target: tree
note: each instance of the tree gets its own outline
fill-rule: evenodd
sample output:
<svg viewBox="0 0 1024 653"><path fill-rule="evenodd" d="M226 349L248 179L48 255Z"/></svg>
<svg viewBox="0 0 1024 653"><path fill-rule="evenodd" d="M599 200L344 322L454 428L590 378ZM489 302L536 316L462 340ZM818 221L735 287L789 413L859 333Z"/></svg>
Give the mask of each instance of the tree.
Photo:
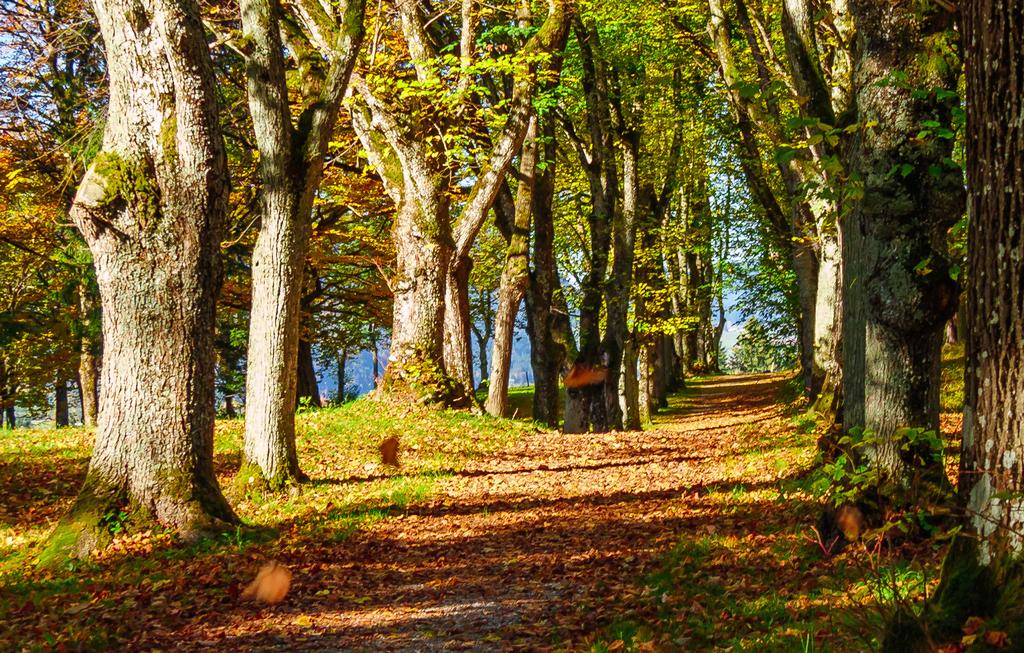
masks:
<svg viewBox="0 0 1024 653"><path fill-rule="evenodd" d="M731 369L746 373L755 372L776 372L791 368L796 362L795 343L782 340L770 333L760 321L752 317L745 323L744 328L732 350L728 365Z"/></svg>
<svg viewBox="0 0 1024 653"><path fill-rule="evenodd" d="M529 258L530 226L537 168L537 118L533 117L530 122L520 159L519 182L514 203L511 229L505 228L509 233L508 249L500 280L498 305L494 316L494 346L492 356L492 365L485 408L488 413L495 416L504 416L508 409L508 390L515 322L529 282Z"/></svg>
<svg viewBox="0 0 1024 653"><path fill-rule="evenodd" d="M1020 461L1024 453L1024 426L1019 417L1024 388L1024 342L1020 331L1024 318L1024 295L1019 281L1024 277L1024 224L1020 207L1024 205L1024 180L1019 173L1024 162L1024 130L1016 117L1024 110L1024 35L1022 31L1024 4L1018 0L971 0L962 5L964 44L966 59L967 178L970 221L967 300L968 330L963 442L960 472L960 496L966 507L962 532L956 539L944 565L941 583L927 613L930 636L960 640L961 628L969 616L985 619L989 629L1006 631L1015 647L1024 639L1020 590L1024 528L1022 505L1024 478ZM926 639L917 621L904 615L890 628L885 650L919 650Z"/></svg>
<svg viewBox="0 0 1024 653"><path fill-rule="evenodd" d="M197 5L190 0L99 0L94 4L105 46L110 87L109 109L100 152L91 163L75 197L71 216L92 249L103 310L104 361L99 424L89 469L80 494L53 534L43 563L64 555L87 556L104 536L103 519L111 511L127 508L137 521L155 521L188 538L237 519L220 491L213 469L215 307L221 278L219 247L224 223L228 187L227 166L218 121L213 72Z"/></svg>
<svg viewBox="0 0 1024 653"><path fill-rule="evenodd" d="M852 3L850 7L857 36L854 104L860 124L849 145L847 168L860 185L860 197L840 225L844 240L843 394L845 427L864 426L880 443L868 453L873 464L888 477L899 482L914 454L901 448L896 433L906 427L938 430L939 365L943 326L955 310L960 292L950 276L945 243L948 231L962 216L964 193L962 169L951 161L954 116L959 109L957 86L961 66L954 14L946 5L897 5L881 1ZM940 464L931 465L931 478L941 484L945 478Z"/></svg>
<svg viewBox="0 0 1024 653"><path fill-rule="evenodd" d="M382 388L394 391L411 384L429 388L440 399L463 404L472 385L468 290L471 247L486 218L525 135L535 88L553 53L562 49L573 3L563 0L549 0L547 18L526 40L505 45L504 50L518 49L515 57L483 58L474 50L481 35L477 2L465 2L459 29L446 20L428 19L419 3L399 2L402 46L409 58L390 63L394 71L372 71L356 79L357 97L352 109L353 123L367 154L398 209L393 234L397 251L393 329L390 361ZM509 68L510 94L484 98L491 108L506 107L499 129L485 129L495 117L478 105L485 87L476 85L495 66ZM475 179L464 199L457 224L452 223L451 198L459 177ZM447 61L440 53L458 33L459 55ZM478 140L457 129L456 123L466 123L481 134ZM520 3L521 10L529 11L530 3ZM499 86L491 77L492 89Z"/></svg>
<svg viewBox="0 0 1024 653"><path fill-rule="evenodd" d="M271 0L243 0L240 5L247 64L247 82L250 111L260 153L261 201L261 227L253 255L253 285L246 392L246 429L243 477L260 476L274 488L303 478L296 455L294 417L300 346L300 304L312 218L313 202L321 181L325 153L364 37L364 0L349 0L329 9L316 2L298 2L292 6L300 31L290 16L280 17L280 7ZM295 58L302 107L293 124L285 56Z"/></svg>

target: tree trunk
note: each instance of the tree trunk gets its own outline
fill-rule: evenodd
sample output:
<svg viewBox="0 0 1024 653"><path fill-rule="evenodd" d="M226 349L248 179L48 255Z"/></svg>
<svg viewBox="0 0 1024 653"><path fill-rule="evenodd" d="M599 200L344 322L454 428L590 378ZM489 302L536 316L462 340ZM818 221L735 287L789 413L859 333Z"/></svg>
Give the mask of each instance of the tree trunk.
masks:
<svg viewBox="0 0 1024 653"><path fill-rule="evenodd" d="M400 206L393 231L397 252L397 278L394 283L394 314L390 357L382 388L386 390L397 383L444 384L446 366L444 340L445 302L452 249L447 200L441 187L433 198L415 200L411 198Z"/></svg>
<svg viewBox="0 0 1024 653"><path fill-rule="evenodd" d="M234 395L225 395L225 414L227 418L232 419L237 418L237 412L234 405Z"/></svg>
<svg viewBox="0 0 1024 653"><path fill-rule="evenodd" d="M641 430L642 425L641 418L640 396L641 390L637 371L640 353L635 336L631 335L626 340L624 345L619 387L620 409L623 416L623 429L628 430Z"/></svg>
<svg viewBox="0 0 1024 653"><path fill-rule="evenodd" d="M657 409L658 395L659 352L661 348L660 339L656 342L644 341L640 347L638 364L639 370L639 404L638 409L640 421L644 424L649 424Z"/></svg>
<svg viewBox="0 0 1024 653"><path fill-rule="evenodd" d="M816 258L812 247L802 242L792 245L792 266L795 274L800 315L798 322L798 344L801 369L805 395L809 398L815 397L822 377L815 369L815 359L814 352L818 272Z"/></svg>
<svg viewBox="0 0 1024 653"><path fill-rule="evenodd" d="M68 393L67 381L62 376L55 382L55 419L54 424L56 428L68 427L70 423L69 418Z"/></svg>
<svg viewBox="0 0 1024 653"><path fill-rule="evenodd" d="M150 518L189 537L237 519L221 493L213 470L214 388L214 316L221 277L220 250L228 191L228 171L219 128L214 77L197 5L190 0L159 2L132 0L98 0L93 3L105 43L110 95L102 149L85 173L70 214L92 250L102 305L104 363L98 428L88 473L79 497L52 537L40 564L57 563L62 556L87 556L107 535L101 521L110 510L129 508L138 523Z"/></svg>
<svg viewBox="0 0 1024 653"><path fill-rule="evenodd" d="M536 178L532 207L534 227L533 268L530 274L526 297L527 328L531 345L531 366L534 378L533 419L557 429L559 423L559 376L566 359L575 356L575 343L557 269L554 251L554 219L553 208L557 152L553 119L541 119L543 135L545 168Z"/></svg>
<svg viewBox="0 0 1024 653"><path fill-rule="evenodd" d="M623 410L620 404L620 378L626 341L629 336L627 318L632 281L638 213L640 208L639 165L641 137L639 131L631 131L622 137L623 183L622 210L616 213L612 225L613 258L611 276L605 290L606 323L603 347L607 362L608 374L605 386L606 413L609 428L621 429L623 425ZM634 348L632 372L626 371L633 376L626 384L627 396L632 403L631 408L636 409L636 352ZM638 412L633 415L632 424L638 428Z"/></svg>
<svg viewBox="0 0 1024 653"><path fill-rule="evenodd" d="M489 369L490 369L487 354L487 348L490 342L489 328L482 332L478 329L474 327L473 332L477 339L477 347L479 354L477 357L477 363L481 381L481 384L488 379ZM487 301L490 301L489 296Z"/></svg>
<svg viewBox="0 0 1024 653"><path fill-rule="evenodd" d="M298 345L296 378L297 380L296 399L292 409L294 410L305 402L309 407L322 408L313 355L312 343L300 338Z"/></svg>
<svg viewBox="0 0 1024 653"><path fill-rule="evenodd" d="M15 429L15 393L11 387L10 370L5 356L0 352L0 412L0 427L11 429Z"/></svg>
<svg viewBox="0 0 1024 653"><path fill-rule="evenodd" d="M348 355L343 352L337 356L337 389L336 400L339 405L345 402L346 395L346 366Z"/></svg>
<svg viewBox="0 0 1024 653"><path fill-rule="evenodd" d="M618 203L618 173L615 142L609 102L610 90L603 62L599 55L600 41L598 30L577 20L574 26L582 56L583 82L587 105L587 115L591 144L590 156L581 156L581 163L585 166L591 198L591 205L588 220L590 231L590 262L589 271L581 289L582 296L579 324L579 353L576 362L589 366L604 366L610 363L601 334L602 300L613 242L613 229ZM609 382L593 388L570 390L567 394L564 430L568 432L594 431L605 432L612 428L607 409L611 405L618 415L618 386ZM600 400L600 407L591 404Z"/></svg>
<svg viewBox="0 0 1024 653"><path fill-rule="evenodd" d="M959 293L949 274L945 244L947 230L961 217L963 209L963 178L959 169L945 164L952 152L952 139L921 136L933 121L950 126L960 68L953 14L936 7L934 16L922 17L911 7L880 1L855 3L851 7L857 35L855 86L855 101L860 121L877 125L856 133L849 169L864 181L863 198L853 211L864 238L857 256L873 256L874 264L864 268L865 330L852 336L864 339L864 376L849 381L864 385L864 426L881 441L868 455L886 476L895 480L906 478L912 455L898 442L898 430L907 427L938 430L939 365L943 325L956 309ZM935 482L942 482L941 461L935 460L928 466ZM905 81L894 82L894 75L909 75ZM923 95L913 89L929 89Z"/></svg>
<svg viewBox="0 0 1024 653"><path fill-rule="evenodd" d="M299 73L303 78L304 109L296 121L292 118L279 16L269 0L241 0L242 32L250 48L247 59L247 87L250 112L260 155L261 197L261 226L253 255L252 294L246 387L246 429L243 476L257 474L273 488L302 479L295 450L294 410L297 403L300 303L314 198L321 182L324 156L363 38L364 0L348 0L334 8L335 14L309 19L303 10L298 17L309 34L310 52L302 51ZM314 67L304 62L315 57L314 45L322 59ZM310 398L319 406L319 396ZM291 49L301 46L289 41Z"/></svg>
<svg viewBox="0 0 1024 653"><path fill-rule="evenodd" d="M484 408L492 416L504 416L508 410L508 391L515 322L524 295L529 282L529 261L530 227L535 186L537 155L537 119L532 117L520 159L520 172L511 237L500 282L498 305L495 317L492 369L488 385L488 396Z"/></svg>
<svg viewBox="0 0 1024 653"><path fill-rule="evenodd" d="M866 279L866 270L875 267L876 252L866 249L867 243L857 215L847 212L840 221L842 256L842 331L841 344L843 377L842 382L842 422L845 432L855 427L863 427L865 423L865 340L867 301L865 289Z"/></svg>
<svg viewBox="0 0 1024 653"><path fill-rule="evenodd" d="M378 343L374 341L370 349L372 368L373 380L375 389L380 379Z"/></svg>
<svg viewBox="0 0 1024 653"><path fill-rule="evenodd" d="M475 387L472 370L471 322L469 298L469 277L472 269L473 261L469 256L455 258L451 263L445 288L444 315L444 359L446 372L465 389L468 396Z"/></svg>
<svg viewBox="0 0 1024 653"><path fill-rule="evenodd" d="M99 391L97 380L99 356L99 344L98 305L94 289L83 283L79 291L82 334L80 343L78 375L84 426L91 427L96 426Z"/></svg>
<svg viewBox="0 0 1024 653"><path fill-rule="evenodd" d="M1024 164L1024 131L1017 117L1024 111L1024 34L1020 18L1024 13L1021 0L971 0L961 5L966 56L967 126L971 137L965 140L969 215L966 377L960 492L966 507L962 530L943 564L942 580L926 617L930 617L929 635L960 643L963 623L970 617L979 617L1009 636L1011 648L1024 640L1024 623L1020 620L1022 557L1024 546L1024 468L1020 461L1024 446L1024 340L1020 326L1024 323L1024 243L1021 214L1024 203L1024 180L1019 172ZM885 651L914 650L909 644L923 639L919 618L897 619L886 635Z"/></svg>
<svg viewBox="0 0 1024 653"><path fill-rule="evenodd" d="M824 375L820 380L816 379L815 410L828 424L836 421L841 400L842 366L842 313L843 297L841 247L837 231L819 230L819 260L814 330L815 328L814 369Z"/></svg>

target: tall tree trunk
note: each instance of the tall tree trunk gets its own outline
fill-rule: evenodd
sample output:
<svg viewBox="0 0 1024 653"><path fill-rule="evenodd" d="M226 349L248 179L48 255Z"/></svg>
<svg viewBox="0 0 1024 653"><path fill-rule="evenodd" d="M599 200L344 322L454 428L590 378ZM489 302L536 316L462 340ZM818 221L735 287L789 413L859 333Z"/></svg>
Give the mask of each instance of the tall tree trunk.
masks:
<svg viewBox="0 0 1024 653"><path fill-rule="evenodd" d="M438 128L428 107L419 113L432 122L410 125L377 97L364 79L357 78L358 99L353 109L353 125L369 159L384 180L385 189L399 207L394 235L398 250L392 354L383 391L389 391L396 381L413 381L419 387L437 385L438 399L453 405L470 405L472 387L468 285L470 249L493 204L507 172L525 136L537 81L538 63L549 55L556 61L566 39L572 8L568 0L551 0L546 19L521 48L529 67L515 75L507 118L500 132L492 137L493 146L461 210L458 225L453 228L447 206L451 177L447 151L442 142L432 143L422 138L423 129L432 133ZM416 77L423 83L441 82L436 70L426 63L437 56L417 3L399 3L401 26ZM410 377L421 376L426 371L434 380L426 383ZM474 20L462 25L463 30L474 30ZM529 2L522 5L528 15Z"/></svg>
<svg viewBox="0 0 1024 653"><path fill-rule="evenodd" d="M960 68L953 14L935 5L926 17L910 6L881 1L853 3L851 10L857 34L855 85L855 102L860 122L876 126L859 131L852 142L850 168L864 183L863 197L854 210L864 245L854 255L874 258L873 265L864 268L865 330L850 336L864 339L864 375L858 379L847 372L849 383L864 384L864 426L881 441L868 455L884 474L894 480L904 479L915 453L902 448L897 433L906 426L938 430L939 365L943 325L956 309L959 291L949 275L945 244L947 230L962 216L964 191L961 171L944 163L952 153L952 140L920 136L933 121L950 126ZM930 463L930 476L938 483L944 478L940 460Z"/></svg>
<svg viewBox="0 0 1024 653"><path fill-rule="evenodd" d="M558 273L554 250L554 221L553 204L555 189L556 156L557 152L553 119L542 119L544 170L536 177L532 208L534 226L533 263L526 295L527 328L531 345L531 364L534 378L533 419L556 428L559 424L559 375L567 359L576 357L575 343Z"/></svg>
<svg viewBox="0 0 1024 653"><path fill-rule="evenodd" d="M40 562L47 565L66 555L87 556L107 535L101 521L108 511L129 506L139 521L151 519L189 537L237 519L221 493L213 470L214 386L214 315L221 278L220 249L228 191L228 171L219 127L213 71L197 5L190 0L97 0L93 3L104 39L110 90L109 109L101 151L87 169L70 214L92 250L102 305L104 362L99 419L92 458L80 496L56 529Z"/></svg>
<svg viewBox="0 0 1024 653"><path fill-rule="evenodd" d="M69 416L68 393L67 380L60 374L55 384L54 418L54 424L56 428L68 427L70 423Z"/></svg>
<svg viewBox="0 0 1024 653"><path fill-rule="evenodd" d="M843 296L841 246L837 229L819 231L819 261L814 329L815 333L814 368L824 374L819 383L816 379L815 410L830 423L836 422L841 398L842 368L842 314Z"/></svg>
<svg viewBox="0 0 1024 653"><path fill-rule="evenodd" d="M587 115L591 147L589 155L581 155L580 159L585 168L591 193L591 205L588 220L590 231L590 268L582 288L579 325L579 353L576 362L588 366L604 366L611 362L601 337L602 300L613 242L613 226L618 208L618 173L615 142L609 99L611 94L608 77L601 58L599 31L577 19L574 28L582 54L583 82L587 105ZM567 390L564 430L568 432L605 432L611 428L607 407L614 402L614 411L618 414L618 385L609 381L595 387ZM602 403L600 407L593 405L596 400ZM579 144L581 152L585 149Z"/></svg>
<svg viewBox="0 0 1024 653"><path fill-rule="evenodd" d="M100 343L98 302L93 288L83 283L79 290L79 302L82 333L80 343L78 377L84 426L91 427L97 425L97 412L99 396L99 389L97 381Z"/></svg>
<svg viewBox="0 0 1024 653"><path fill-rule="evenodd" d="M0 426L9 429L15 428L15 394L11 386L10 371L6 356L0 353L0 411Z"/></svg>
<svg viewBox="0 0 1024 653"><path fill-rule="evenodd" d="M530 227L535 186L537 155L537 119L533 117L529 126L520 159L520 171L511 236L500 283L498 305L495 316L494 341L492 356L492 366L485 409L491 415L504 416L508 409L508 391L515 322L524 295L529 282L529 261Z"/></svg>
<svg viewBox="0 0 1024 653"><path fill-rule="evenodd" d="M867 276L866 271L874 267L877 255L874 251L866 249L868 245L859 222L859 217L848 211L840 220L842 256L842 330L841 343L843 376L842 381L842 423L845 431L855 427L862 427L865 423L865 388L864 381L866 370L865 332L866 328L867 298L865 288Z"/></svg>
<svg viewBox="0 0 1024 653"><path fill-rule="evenodd" d="M330 10L303 3L295 12L306 33L306 42L294 37L287 44L300 61L304 109L294 122L290 108L279 8L269 0L241 0L242 31L250 50L247 57L247 87L250 113L260 154L261 200L261 225L252 260L252 297L246 385L246 428L243 477L258 475L273 488L303 479L295 450L294 410L297 401L300 306L306 252L310 238L313 200L321 182L324 156L364 36L363 17L365 0L346 0Z"/></svg>
<svg viewBox="0 0 1024 653"><path fill-rule="evenodd" d="M311 342L300 338L298 345L296 379L297 379L296 400L292 410L302 405L304 399L308 406L318 408L322 407L313 356L313 348Z"/></svg>
<svg viewBox="0 0 1024 653"><path fill-rule="evenodd" d="M622 210L616 213L612 226L613 258L611 276L605 290L606 324L603 348L607 359L608 377L604 386L608 427L619 429L623 427L623 409L620 405L620 386L624 387L632 412L631 423L634 428L639 428L638 408L636 404L636 349L632 351L632 370L625 370L632 377L623 385L620 381L626 342L629 335L627 320L632 281L638 214L640 206L640 131L633 130L623 135L621 139L623 189L622 198Z"/></svg>
<svg viewBox="0 0 1024 653"><path fill-rule="evenodd" d="M1024 640L1024 622L1020 620L1022 559L1024 546L1024 467L1021 463L1024 447L1024 336L1021 329L1024 324L1024 222L1021 211L1024 206L1024 130L1018 118L1024 110L1024 4L1019 0L970 0L961 5L966 56L967 118L966 160L969 209L966 374L963 440L960 474L960 495L966 507L962 528L943 565L942 579L928 612L930 636L961 641L963 623L970 617L984 619L988 628L1007 632L1011 648ZM918 618L897 619L884 642L886 651L914 650L910 644L923 639Z"/></svg>
<svg viewBox="0 0 1024 653"><path fill-rule="evenodd" d="M639 401L638 409L640 421L646 425L650 422L657 409L657 400L658 391L657 386L660 380L658 376L659 372L659 356L661 349L660 340L656 342L645 341L641 344L638 363L639 371Z"/></svg>

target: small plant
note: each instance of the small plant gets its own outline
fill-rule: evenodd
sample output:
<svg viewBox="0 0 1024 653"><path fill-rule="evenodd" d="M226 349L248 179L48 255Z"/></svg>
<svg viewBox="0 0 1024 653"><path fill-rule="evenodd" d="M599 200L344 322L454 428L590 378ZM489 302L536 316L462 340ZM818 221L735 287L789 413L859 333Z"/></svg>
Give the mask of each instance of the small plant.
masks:
<svg viewBox="0 0 1024 653"><path fill-rule="evenodd" d="M129 517L129 513L122 508L117 510L110 510L103 515L100 520L100 524L106 531L115 536L124 533L127 528Z"/></svg>

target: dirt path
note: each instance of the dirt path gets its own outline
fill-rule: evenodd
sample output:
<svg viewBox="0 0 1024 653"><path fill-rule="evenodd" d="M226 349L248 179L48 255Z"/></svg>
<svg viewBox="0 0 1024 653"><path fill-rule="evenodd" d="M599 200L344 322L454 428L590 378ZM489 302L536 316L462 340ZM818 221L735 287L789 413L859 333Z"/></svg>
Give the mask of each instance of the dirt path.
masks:
<svg viewBox="0 0 1024 653"><path fill-rule="evenodd" d="M721 377L697 383L657 419L656 429L638 433L563 435L540 434L443 482L441 492L397 517L382 520L346 540L302 555L317 562L296 568L292 594L281 606L226 615L217 623L195 624L175 635L192 647L222 650L366 650L370 651L501 650L542 650L552 645L571 646L612 618L625 605L651 562L683 533L715 528L715 514L702 499L707 486L744 482L745 486L770 485L783 473L757 456L757 435L784 422L776 401L782 378L777 376Z"/></svg>

